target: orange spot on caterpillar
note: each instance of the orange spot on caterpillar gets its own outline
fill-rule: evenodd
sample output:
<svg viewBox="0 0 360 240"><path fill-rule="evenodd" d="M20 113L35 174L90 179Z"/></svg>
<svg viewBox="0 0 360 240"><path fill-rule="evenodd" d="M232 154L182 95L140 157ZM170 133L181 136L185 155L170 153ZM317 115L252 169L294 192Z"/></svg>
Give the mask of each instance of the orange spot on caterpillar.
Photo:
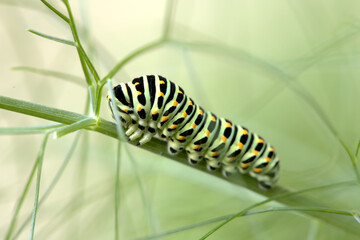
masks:
<svg viewBox="0 0 360 240"><path fill-rule="evenodd" d="M224 136L222 136L221 139L222 142L226 142L227 140L228 139Z"/></svg>
<svg viewBox="0 0 360 240"><path fill-rule="evenodd" d="M256 155L260 152L255 150L254 150L253 153L255 155Z"/></svg>
<svg viewBox="0 0 360 240"><path fill-rule="evenodd" d="M174 129L178 126L174 124L170 126L170 129Z"/></svg>
<svg viewBox="0 0 360 240"><path fill-rule="evenodd" d="M158 82L161 84L165 84L165 81L161 80Z"/></svg>
<svg viewBox="0 0 360 240"><path fill-rule="evenodd" d="M182 115L185 119L187 117L187 113L185 112L184 111Z"/></svg>
<svg viewBox="0 0 360 240"><path fill-rule="evenodd" d="M184 136L180 136L176 139L180 140L184 140L186 138Z"/></svg>
<svg viewBox="0 0 360 240"><path fill-rule="evenodd" d="M196 145L192 148L195 149L199 149L201 145Z"/></svg>
<svg viewBox="0 0 360 240"><path fill-rule="evenodd" d="M137 109L138 112L142 110L141 106L140 108L139 106Z"/></svg>
<svg viewBox="0 0 360 240"><path fill-rule="evenodd" d="M193 103L192 101L191 101L189 101L189 105L191 105L192 107Z"/></svg>
<svg viewBox="0 0 360 240"><path fill-rule="evenodd" d="M140 84L141 83L137 82L134 84L136 86Z"/></svg>
<svg viewBox="0 0 360 240"><path fill-rule="evenodd" d="M173 106L177 106L178 104L178 102L176 101L174 101Z"/></svg>
<svg viewBox="0 0 360 240"><path fill-rule="evenodd" d="M158 112L158 110L154 110L152 113L152 115L156 115Z"/></svg>
<svg viewBox="0 0 360 240"><path fill-rule="evenodd" d="M270 162L271 159L268 157L266 157L265 160L266 162Z"/></svg>
<svg viewBox="0 0 360 240"><path fill-rule="evenodd" d="M249 164L247 163L242 163L241 166L243 168L245 168L249 166Z"/></svg>
<svg viewBox="0 0 360 240"><path fill-rule="evenodd" d="M198 126L194 123L192 123L192 128L196 128Z"/></svg>
<svg viewBox="0 0 360 240"><path fill-rule="evenodd" d="M260 138L258 139L258 143L264 143L264 140Z"/></svg>
<svg viewBox="0 0 360 240"><path fill-rule="evenodd" d="M161 122L163 122L167 120L169 118L166 116L164 116L161 118Z"/></svg>
<svg viewBox="0 0 360 240"><path fill-rule="evenodd" d="M228 158L227 162L231 163L232 162L234 161L236 157L230 157L232 158Z"/></svg>
<svg viewBox="0 0 360 240"><path fill-rule="evenodd" d="M199 113L201 115L203 115L203 112L200 108Z"/></svg>
<svg viewBox="0 0 360 240"><path fill-rule="evenodd" d="M163 97L164 95L164 93L163 92L159 92L159 96Z"/></svg>
<svg viewBox="0 0 360 240"><path fill-rule="evenodd" d="M253 171L256 173L259 173L263 170L260 168L255 168Z"/></svg>
<svg viewBox="0 0 360 240"><path fill-rule="evenodd" d="M183 93L180 89L178 92L179 94L183 94Z"/></svg>
<svg viewBox="0 0 360 240"><path fill-rule="evenodd" d="M207 137L210 135L210 131L208 130L207 131L206 129L205 134Z"/></svg>
<svg viewBox="0 0 360 240"><path fill-rule="evenodd" d="M228 128L232 127L231 123L227 122L226 121L225 126Z"/></svg>
<svg viewBox="0 0 360 240"><path fill-rule="evenodd" d="M218 155L218 152L213 152L212 155L214 157Z"/></svg>
<svg viewBox="0 0 360 240"><path fill-rule="evenodd" d="M243 135L248 135L248 131L244 129L243 131Z"/></svg>
<svg viewBox="0 0 360 240"><path fill-rule="evenodd" d="M239 142L238 144L238 148L241 149L244 147L243 143Z"/></svg>
<svg viewBox="0 0 360 240"><path fill-rule="evenodd" d="M215 122L216 120L214 116L211 116L211 119L210 117L211 121Z"/></svg>

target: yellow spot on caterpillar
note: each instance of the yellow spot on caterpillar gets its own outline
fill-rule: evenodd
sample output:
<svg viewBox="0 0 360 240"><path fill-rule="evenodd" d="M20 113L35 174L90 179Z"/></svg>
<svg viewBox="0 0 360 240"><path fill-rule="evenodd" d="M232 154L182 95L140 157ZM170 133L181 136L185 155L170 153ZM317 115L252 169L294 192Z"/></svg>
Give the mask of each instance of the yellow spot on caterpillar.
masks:
<svg viewBox="0 0 360 240"><path fill-rule="evenodd" d="M193 103L192 101L191 101L189 101L189 105L191 105L192 107Z"/></svg>
<svg viewBox="0 0 360 240"><path fill-rule="evenodd" d="M201 115L203 115L203 112L200 108L199 113Z"/></svg>
<svg viewBox="0 0 360 240"><path fill-rule="evenodd" d="M260 138L259 140L258 138L258 143L264 143L264 140Z"/></svg>
<svg viewBox="0 0 360 240"><path fill-rule="evenodd" d="M229 158L228 158L227 162L231 163L232 162L234 161L236 157L231 157Z"/></svg>
<svg viewBox="0 0 360 240"><path fill-rule="evenodd" d="M178 104L178 102L176 101L174 101L173 106L177 106Z"/></svg>
<svg viewBox="0 0 360 240"><path fill-rule="evenodd" d="M231 123L227 122L226 121L225 125L228 129L229 128L232 126Z"/></svg>
<svg viewBox="0 0 360 240"><path fill-rule="evenodd" d="M198 126L194 123L192 123L192 128L196 128Z"/></svg>
<svg viewBox="0 0 360 240"><path fill-rule="evenodd" d="M195 149L199 149L201 145L196 145L192 148Z"/></svg>
<svg viewBox="0 0 360 240"><path fill-rule="evenodd" d="M248 135L248 131L244 129L243 131L243 135Z"/></svg>
<svg viewBox="0 0 360 240"><path fill-rule="evenodd" d="M216 120L214 116L211 116L211 119L210 117L211 121L215 122Z"/></svg>
<svg viewBox="0 0 360 240"><path fill-rule="evenodd" d="M218 155L218 152L213 152L212 155L214 157Z"/></svg>
<svg viewBox="0 0 360 240"><path fill-rule="evenodd" d="M141 95L142 93L143 92L137 91L137 95Z"/></svg>
<svg viewBox="0 0 360 240"><path fill-rule="evenodd" d="M158 112L158 110L154 110L152 113L152 115L156 115Z"/></svg>
<svg viewBox="0 0 360 240"><path fill-rule="evenodd" d="M161 84L165 84L165 81L161 80L158 82Z"/></svg>
<svg viewBox="0 0 360 240"><path fill-rule="evenodd" d="M122 110L127 113L129 111L127 110L129 109L126 108L122 109Z"/></svg>
<svg viewBox="0 0 360 240"><path fill-rule="evenodd" d="M140 84L141 83L137 82L134 84L136 86Z"/></svg>
<svg viewBox="0 0 360 240"><path fill-rule="evenodd" d="M253 171L256 173L259 173L263 170L260 168L255 168Z"/></svg>
<svg viewBox="0 0 360 240"><path fill-rule="evenodd" d="M270 149L271 152L274 152L274 148L272 146Z"/></svg>
<svg viewBox="0 0 360 240"><path fill-rule="evenodd" d="M179 94L183 94L183 93L180 89L178 92Z"/></svg>
<svg viewBox="0 0 360 240"><path fill-rule="evenodd" d="M268 157L266 157L265 160L266 162L270 162L271 159Z"/></svg>
<svg viewBox="0 0 360 240"><path fill-rule="evenodd" d="M242 163L241 166L243 168L245 168L249 166L249 164L247 163Z"/></svg>
<svg viewBox="0 0 360 240"><path fill-rule="evenodd" d="M259 152L255 150L253 152L254 155L257 155Z"/></svg>
<svg viewBox="0 0 360 240"><path fill-rule="evenodd" d="M166 116L164 116L161 118L161 122L163 122L167 120L169 118Z"/></svg>
<svg viewBox="0 0 360 240"><path fill-rule="evenodd" d="M180 136L176 139L180 140L184 140L186 138L184 136Z"/></svg>
<svg viewBox="0 0 360 240"><path fill-rule="evenodd" d="M170 126L170 129L174 129L178 126L174 124Z"/></svg>
<svg viewBox="0 0 360 240"><path fill-rule="evenodd" d="M163 97L164 95L164 93L163 92L159 92L159 96Z"/></svg>
<svg viewBox="0 0 360 240"><path fill-rule="evenodd" d="M187 117L187 113L185 112L184 111L182 115L185 119Z"/></svg>
<svg viewBox="0 0 360 240"><path fill-rule="evenodd" d="M244 147L244 144L240 142L238 144L238 148L241 149Z"/></svg>
<svg viewBox="0 0 360 240"><path fill-rule="evenodd" d="M138 112L142 110L141 106L140 108L139 106L137 109Z"/></svg>
<svg viewBox="0 0 360 240"><path fill-rule="evenodd" d="M207 137L210 135L210 131L208 130L207 131L206 129L205 134Z"/></svg>
<svg viewBox="0 0 360 240"><path fill-rule="evenodd" d="M224 136L222 136L221 139L222 142L226 142L227 140L228 139Z"/></svg>

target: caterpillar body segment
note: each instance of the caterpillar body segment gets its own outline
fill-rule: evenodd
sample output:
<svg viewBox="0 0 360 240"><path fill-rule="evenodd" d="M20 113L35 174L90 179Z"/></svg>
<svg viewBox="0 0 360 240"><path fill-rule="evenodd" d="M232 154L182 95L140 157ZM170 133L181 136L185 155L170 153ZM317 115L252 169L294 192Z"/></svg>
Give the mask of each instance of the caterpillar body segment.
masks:
<svg viewBox="0 0 360 240"><path fill-rule="evenodd" d="M223 175L227 177L237 172L248 174L258 180L260 188L269 189L273 187L279 178L279 160L273 147L260 136L239 125L235 125L227 119L218 117L214 114L205 110L198 105L187 95L181 87L159 75L146 75L134 79L130 82L118 84L114 89L116 109L113 109L110 103L110 93L107 97L111 111L118 111L122 125L126 129L125 134L131 141L137 141L139 145L147 143L155 135L167 141L167 146L169 154L176 154L180 151L185 150L190 164L196 164L205 159L208 170L213 171L221 168Z"/></svg>

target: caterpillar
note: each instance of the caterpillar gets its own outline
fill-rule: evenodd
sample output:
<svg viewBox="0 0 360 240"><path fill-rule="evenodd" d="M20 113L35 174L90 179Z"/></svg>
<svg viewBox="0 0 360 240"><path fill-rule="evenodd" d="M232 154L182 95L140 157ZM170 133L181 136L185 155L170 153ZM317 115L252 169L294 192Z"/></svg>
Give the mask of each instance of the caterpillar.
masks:
<svg viewBox="0 0 360 240"><path fill-rule="evenodd" d="M159 75L146 75L134 79L127 83L121 83L112 89L115 97L116 109L112 108L110 92L107 97L109 106L113 116L113 111L117 111L126 135L130 141L138 140L136 145L143 145L149 141L155 136L167 141L167 151L173 155L185 149L189 163L193 165L205 159L208 171L214 171L222 167L222 174L227 177L237 172L248 174L257 180L259 187L266 190L272 188L279 178L279 159L276 155L274 148L261 137L242 126L234 124L225 118L217 117L214 113L206 111L187 96L182 88L171 81Z"/></svg>

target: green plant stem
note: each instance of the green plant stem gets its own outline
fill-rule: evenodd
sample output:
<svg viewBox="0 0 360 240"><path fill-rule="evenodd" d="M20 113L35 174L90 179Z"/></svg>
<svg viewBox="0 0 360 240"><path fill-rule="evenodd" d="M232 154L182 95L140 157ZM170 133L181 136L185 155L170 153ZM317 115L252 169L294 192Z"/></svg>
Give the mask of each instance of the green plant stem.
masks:
<svg viewBox="0 0 360 240"><path fill-rule="evenodd" d="M102 85L106 84L106 80L109 79L113 78L118 71L125 65L130 61L139 55L143 54L148 51L150 50L154 50L155 48L159 47L167 42L167 40L165 39L159 39L161 40L157 40L138 49L133 52L127 56L121 61L113 67L113 68L101 81L101 85Z"/></svg>
<svg viewBox="0 0 360 240"><path fill-rule="evenodd" d="M64 3L67 9L70 21L69 20L69 25L71 29L73 36L74 40L77 44L78 45L77 48L79 56L80 59L85 62L87 66L90 70L94 77L96 82L99 82L100 80L99 76L91 61L90 60L87 55L83 48L78 35L76 27L74 18L73 17L70 5L68 0L63 0ZM90 86L93 84L89 84Z"/></svg>
<svg viewBox="0 0 360 240"><path fill-rule="evenodd" d="M1 96L0 97L0 108L33 116L65 124L69 124L88 118L88 116L54 108L52 108L36 104ZM225 180L234 184L248 189L259 194L269 198L282 194L291 193L292 191L278 186L270 191L264 191L258 188L256 180L246 175L237 174L229 178L224 178L220 172L213 172L211 175ZM351 218L341 218L336 215L331 216L317 212L306 212L310 216L315 217L335 226L339 227L350 232L360 235L360 229L357 223ZM141 148L159 155L163 156L181 163L187 165L187 160L185 152L174 156L167 153L166 146L166 142L154 138L153 140L142 146L138 146ZM87 127L87 129L101 133L111 137L118 138L118 136L115 123L99 118L97 126ZM278 199L277 202L284 204L287 206L322 206L322 204L313 201L304 197L295 194L294 197ZM193 167L204 172L208 173L204 162ZM129 142L129 144L136 145L135 143Z"/></svg>
<svg viewBox="0 0 360 240"><path fill-rule="evenodd" d="M37 175L36 190L35 195L34 206L33 210L31 226L30 231L30 240L33 240L35 228L36 219L38 206L39 202L40 184L42 168L43 160L44 153L45 149L48 139L49 133L46 133L44 137L42 145L41 145L39 153L37 159L38 163L37 170Z"/></svg>
<svg viewBox="0 0 360 240"><path fill-rule="evenodd" d="M64 15L55 8L45 0L41 0L41 2L45 5L52 11L67 23L70 23L70 19Z"/></svg>
<svg viewBox="0 0 360 240"><path fill-rule="evenodd" d="M14 214L7 232L6 235L5 240L9 240L14 229L18 214L21 208L25 198L27 194L31 183L34 176L39 163L39 161L35 161L35 163L33 167L29 177L26 183L26 185L23 191L21 196L18 201Z"/></svg>

